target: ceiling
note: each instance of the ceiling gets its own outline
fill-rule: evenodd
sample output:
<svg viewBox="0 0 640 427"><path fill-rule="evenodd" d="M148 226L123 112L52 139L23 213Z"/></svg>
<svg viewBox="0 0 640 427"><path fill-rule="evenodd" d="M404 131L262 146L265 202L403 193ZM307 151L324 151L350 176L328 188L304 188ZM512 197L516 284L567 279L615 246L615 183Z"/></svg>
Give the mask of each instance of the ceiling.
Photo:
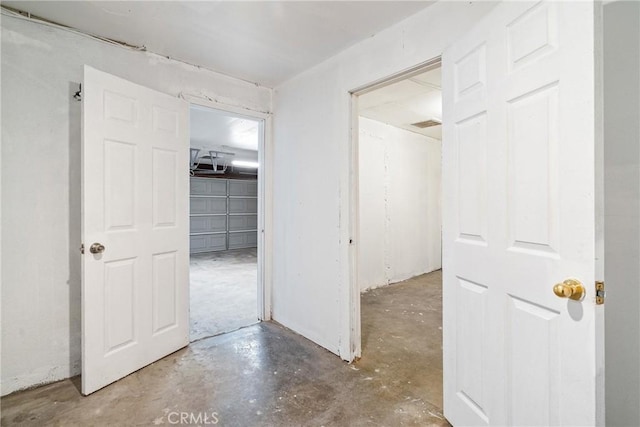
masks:
<svg viewBox="0 0 640 427"><path fill-rule="evenodd" d="M434 118L442 119L441 69L437 68L359 96L359 115L427 136L441 140L441 126L437 126L421 129L411 124ZM190 131L191 147L202 149L201 155L205 155L208 150L216 150L234 153L233 159L255 161L258 157L258 151L260 125L258 121L214 109L196 105L190 105Z"/></svg>
<svg viewBox="0 0 640 427"><path fill-rule="evenodd" d="M273 87L364 39L434 3L423 1L155 1L2 1L2 4L88 33L138 46L145 46L149 51L205 67L229 75L269 87Z"/></svg>
<svg viewBox="0 0 640 427"><path fill-rule="evenodd" d="M411 124L424 121L434 118L441 121L442 115L441 68L437 68L416 76L384 87L360 96L358 101L359 115L414 132L442 140L442 125L421 129Z"/></svg>
<svg viewBox="0 0 640 427"><path fill-rule="evenodd" d="M234 159L254 161L258 159L258 150L260 126L259 121L240 117L214 109L192 105L190 109L190 133L191 147L201 149L205 155L208 150L230 152L235 153Z"/></svg>

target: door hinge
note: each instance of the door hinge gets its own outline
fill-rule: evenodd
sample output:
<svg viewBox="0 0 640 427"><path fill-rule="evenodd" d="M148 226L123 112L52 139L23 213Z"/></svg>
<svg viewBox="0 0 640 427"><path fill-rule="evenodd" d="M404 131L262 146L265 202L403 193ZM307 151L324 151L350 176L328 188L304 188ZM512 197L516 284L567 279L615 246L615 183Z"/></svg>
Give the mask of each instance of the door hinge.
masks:
<svg viewBox="0 0 640 427"><path fill-rule="evenodd" d="M80 249L81 254L84 254L85 252L85 250L84 243L82 243L79 249Z"/></svg>
<svg viewBox="0 0 640 427"><path fill-rule="evenodd" d="M597 281L595 282L596 294L596 305L600 305L604 304L605 300L606 293L605 292L605 285L604 281Z"/></svg>

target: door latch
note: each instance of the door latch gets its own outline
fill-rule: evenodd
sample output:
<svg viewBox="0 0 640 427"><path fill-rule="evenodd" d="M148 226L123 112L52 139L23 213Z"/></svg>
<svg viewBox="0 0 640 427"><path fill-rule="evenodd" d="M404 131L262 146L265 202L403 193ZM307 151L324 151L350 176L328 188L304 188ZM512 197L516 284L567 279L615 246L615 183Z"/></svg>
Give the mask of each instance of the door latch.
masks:
<svg viewBox="0 0 640 427"><path fill-rule="evenodd" d="M80 249L81 254L84 254L85 252L85 248L84 243L82 243L79 249Z"/></svg>
<svg viewBox="0 0 640 427"><path fill-rule="evenodd" d="M595 285L596 291L596 305L600 305L604 304L606 294L604 281L596 281Z"/></svg>

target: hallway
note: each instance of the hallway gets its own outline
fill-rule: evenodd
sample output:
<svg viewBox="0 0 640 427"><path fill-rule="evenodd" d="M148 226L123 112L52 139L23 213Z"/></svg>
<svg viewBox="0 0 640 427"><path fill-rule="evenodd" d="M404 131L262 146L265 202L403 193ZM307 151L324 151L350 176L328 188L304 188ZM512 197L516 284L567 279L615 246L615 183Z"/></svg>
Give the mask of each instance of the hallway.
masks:
<svg viewBox="0 0 640 427"><path fill-rule="evenodd" d="M449 426L442 413L441 272L437 271L390 286L369 291L362 295L363 358L351 366L334 355L296 334L274 323L263 322L234 332L199 341L87 397L82 397L76 388L77 378L2 397L2 425L84 425L170 425L183 416L193 424L213 424L213 412L219 426L364 426L368 425Z"/></svg>

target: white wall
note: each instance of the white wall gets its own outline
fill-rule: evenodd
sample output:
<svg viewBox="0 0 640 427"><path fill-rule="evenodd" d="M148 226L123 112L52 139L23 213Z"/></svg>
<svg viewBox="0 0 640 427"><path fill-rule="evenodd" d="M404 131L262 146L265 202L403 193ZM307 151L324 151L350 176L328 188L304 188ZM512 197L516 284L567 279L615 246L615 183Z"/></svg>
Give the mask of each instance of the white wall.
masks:
<svg viewBox="0 0 640 427"><path fill-rule="evenodd" d="M359 117L359 222L358 251L358 279L361 291L397 282L441 268L441 218L440 199L441 177L441 142L436 139L366 118Z"/></svg>
<svg viewBox="0 0 640 427"><path fill-rule="evenodd" d="M496 5L488 2L439 2L425 10L350 48L274 89L274 251L273 280L273 318L346 359L351 359L354 349L350 342L352 326L349 241L350 237L350 98L349 91L441 55L448 45Z"/></svg>
<svg viewBox="0 0 640 427"><path fill-rule="evenodd" d="M151 54L121 48L66 31L9 17L2 16L2 255L2 394L33 385L69 377L80 372L80 192L80 124L81 104L71 98L82 79L83 63L160 91L174 95L181 93L210 96L225 104L263 112L270 112L271 90Z"/></svg>
<svg viewBox="0 0 640 427"><path fill-rule="evenodd" d="M606 426L640 426L640 201L640 2L619 2L607 3L604 7L604 139L605 161L605 277L607 295L605 306L605 372Z"/></svg>

